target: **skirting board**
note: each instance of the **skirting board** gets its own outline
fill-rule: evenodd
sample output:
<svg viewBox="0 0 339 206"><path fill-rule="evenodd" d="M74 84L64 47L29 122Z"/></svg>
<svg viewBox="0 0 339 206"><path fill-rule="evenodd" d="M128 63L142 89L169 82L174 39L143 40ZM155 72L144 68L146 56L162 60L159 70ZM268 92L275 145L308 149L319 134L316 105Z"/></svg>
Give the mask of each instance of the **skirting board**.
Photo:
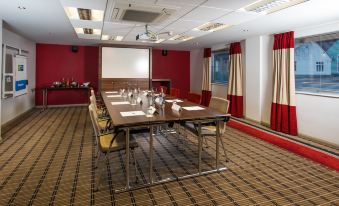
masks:
<svg viewBox="0 0 339 206"><path fill-rule="evenodd" d="M88 104L86 103L82 104L69 104L55 105L48 105L47 108L51 108L64 107L73 107L84 106L88 106ZM38 105L34 107L37 108L41 108L42 110L43 106L42 105Z"/></svg>
<svg viewBox="0 0 339 206"><path fill-rule="evenodd" d="M2 133L1 135L7 132L8 128L9 128L13 127L10 125L15 124L18 122L20 122L20 120L25 118L30 113L34 108L34 107L24 112L11 120L10 120L5 123L1 125L1 133Z"/></svg>
<svg viewBox="0 0 339 206"><path fill-rule="evenodd" d="M265 141L290 151L297 154L305 157L314 161L322 164L339 171L339 160L338 156L330 154L324 152L308 146L288 139L272 133L266 131L235 120L231 120L226 124L233 128L237 129L254 137Z"/></svg>

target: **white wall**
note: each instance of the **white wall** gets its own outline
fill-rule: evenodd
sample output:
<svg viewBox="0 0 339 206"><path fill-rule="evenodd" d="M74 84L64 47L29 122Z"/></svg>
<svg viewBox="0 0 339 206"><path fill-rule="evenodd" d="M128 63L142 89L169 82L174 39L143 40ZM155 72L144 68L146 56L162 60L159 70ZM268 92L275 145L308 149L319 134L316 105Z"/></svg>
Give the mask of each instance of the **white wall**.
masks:
<svg viewBox="0 0 339 206"><path fill-rule="evenodd" d="M245 66L246 64L246 72L245 70L246 75L245 80L246 84L245 88L246 92L246 102L245 106L246 110L245 115L246 118L260 122L261 120L261 83L262 85L261 76L262 64L261 59L261 36L257 36L246 39L245 43L246 51L245 55L246 57Z"/></svg>
<svg viewBox="0 0 339 206"><path fill-rule="evenodd" d="M316 96L301 94L297 94L296 102L297 106L297 114L298 130L299 134L303 134L312 137L316 137L324 141L331 142L339 145L339 98L333 98L320 96Z"/></svg>
<svg viewBox="0 0 339 206"><path fill-rule="evenodd" d="M0 45L2 45L2 25L3 23L1 17L0 19ZM0 47L0 68L2 68L2 50ZM2 140L1 133L1 127L2 123L1 114L0 117L0 141ZM2 78L0 78L0 92L2 89ZM0 102L0 109L1 107L1 100ZM2 115L2 112L1 113Z"/></svg>
<svg viewBox="0 0 339 206"><path fill-rule="evenodd" d="M16 48L20 48L29 52L27 60L27 67L28 89L28 93L24 95L13 98L3 99L1 101L2 105L1 106L1 118L2 120L1 125L13 119L23 113L27 111L35 106L35 93L31 90L35 88L36 66L36 43L24 38L17 34L4 28L3 29L3 43L11 46Z"/></svg>

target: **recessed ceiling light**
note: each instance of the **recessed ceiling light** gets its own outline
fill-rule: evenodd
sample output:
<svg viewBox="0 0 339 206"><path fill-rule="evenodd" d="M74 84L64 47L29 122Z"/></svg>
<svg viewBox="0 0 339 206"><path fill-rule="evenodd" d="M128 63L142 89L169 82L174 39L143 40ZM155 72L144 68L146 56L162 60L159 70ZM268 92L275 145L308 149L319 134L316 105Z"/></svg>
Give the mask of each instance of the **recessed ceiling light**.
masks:
<svg viewBox="0 0 339 206"><path fill-rule="evenodd" d="M122 41L123 40L123 36L117 36L113 39L116 41Z"/></svg>
<svg viewBox="0 0 339 206"><path fill-rule="evenodd" d="M84 29L82 28L75 28L76 33L79 34L84 34Z"/></svg>
<svg viewBox="0 0 339 206"><path fill-rule="evenodd" d="M153 43L160 43L166 40L164 39L159 39Z"/></svg>
<svg viewBox="0 0 339 206"><path fill-rule="evenodd" d="M109 40L110 38L110 36L108 35L102 35L101 40Z"/></svg>
<svg viewBox="0 0 339 206"><path fill-rule="evenodd" d="M76 19L87 20L98 21L102 21L104 16L104 11L100 10L95 10L79 8L71 7L66 7L64 8L67 15L70 19Z"/></svg>
<svg viewBox="0 0 339 206"><path fill-rule="evenodd" d="M193 30L197 31L212 32L224 29L230 27L231 25L219 23L208 22L195 28Z"/></svg>
<svg viewBox="0 0 339 206"><path fill-rule="evenodd" d="M295 5L309 1L310 0L259 0L240 9L240 10L245 11L249 11L261 14L269 14L274 12L279 11L283 9L288 8Z"/></svg>
<svg viewBox="0 0 339 206"><path fill-rule="evenodd" d="M64 8L67 15L70 19L80 19L79 14L77 8L71 7L66 7Z"/></svg>
<svg viewBox="0 0 339 206"><path fill-rule="evenodd" d="M75 28L76 33L79 34L90 34L97 35L101 35L101 31L100 29L84 28Z"/></svg>
<svg viewBox="0 0 339 206"><path fill-rule="evenodd" d="M190 40L194 38L193 36L190 36L182 34L177 34L179 35L176 35L170 38L169 40L181 41L185 41Z"/></svg>
<svg viewBox="0 0 339 206"><path fill-rule="evenodd" d="M24 6L18 6L18 9L22 10L26 10L26 7Z"/></svg>

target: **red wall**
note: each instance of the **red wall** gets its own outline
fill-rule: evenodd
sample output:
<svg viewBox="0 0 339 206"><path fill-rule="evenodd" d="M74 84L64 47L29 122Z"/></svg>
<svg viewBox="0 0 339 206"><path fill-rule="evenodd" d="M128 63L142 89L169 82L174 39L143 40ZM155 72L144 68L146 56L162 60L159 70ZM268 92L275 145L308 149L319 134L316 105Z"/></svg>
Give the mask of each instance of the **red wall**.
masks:
<svg viewBox="0 0 339 206"><path fill-rule="evenodd" d="M180 51L168 50L167 56L162 56L162 50L152 49L152 79L171 79L172 83L172 87L180 89L180 94L182 98L186 98L187 94L190 90L190 51Z"/></svg>
<svg viewBox="0 0 339 206"><path fill-rule="evenodd" d="M78 53L72 53L70 45L36 44L36 86L38 89L44 86L49 86L55 81L59 81L63 78L68 79L74 78L77 82L81 83L89 81L94 88L97 88L98 82L98 56L99 52L98 47L88 46L78 46ZM88 99L87 93L83 91L78 92L74 91L57 91L49 92L48 99L48 104L71 104L86 103ZM37 89L36 96L36 105L42 105L42 92Z"/></svg>

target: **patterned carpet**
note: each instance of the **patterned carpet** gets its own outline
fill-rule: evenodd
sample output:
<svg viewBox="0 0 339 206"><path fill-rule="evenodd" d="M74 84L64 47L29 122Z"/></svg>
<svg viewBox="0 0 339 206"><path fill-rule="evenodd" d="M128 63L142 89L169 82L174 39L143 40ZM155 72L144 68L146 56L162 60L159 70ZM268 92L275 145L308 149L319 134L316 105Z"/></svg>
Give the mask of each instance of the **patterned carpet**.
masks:
<svg viewBox="0 0 339 206"><path fill-rule="evenodd" d="M112 190L124 184L124 152L112 154L103 179L101 189L94 193L95 178L98 172L94 167L95 159L95 140L92 134L90 119L86 107L71 107L69 108L51 108L42 113L36 110L4 134L5 141L0 144L0 205L136 205L339 205L339 173L326 167L233 129L228 128L222 140L226 145L230 161L226 163L222 155L222 164L228 167L228 171L158 185L146 188L115 194ZM154 139L155 160L154 177L158 179L194 173L197 168L197 138L190 136L182 141L178 150L176 137L172 136L164 137L158 134ZM140 146L136 151L137 165L137 175L141 183L146 181L148 177L148 134L137 135L137 140ZM214 166L214 157L215 153L214 138L208 138L208 147L203 150L203 169L208 169ZM131 164L131 179L134 180L134 170Z"/></svg>

